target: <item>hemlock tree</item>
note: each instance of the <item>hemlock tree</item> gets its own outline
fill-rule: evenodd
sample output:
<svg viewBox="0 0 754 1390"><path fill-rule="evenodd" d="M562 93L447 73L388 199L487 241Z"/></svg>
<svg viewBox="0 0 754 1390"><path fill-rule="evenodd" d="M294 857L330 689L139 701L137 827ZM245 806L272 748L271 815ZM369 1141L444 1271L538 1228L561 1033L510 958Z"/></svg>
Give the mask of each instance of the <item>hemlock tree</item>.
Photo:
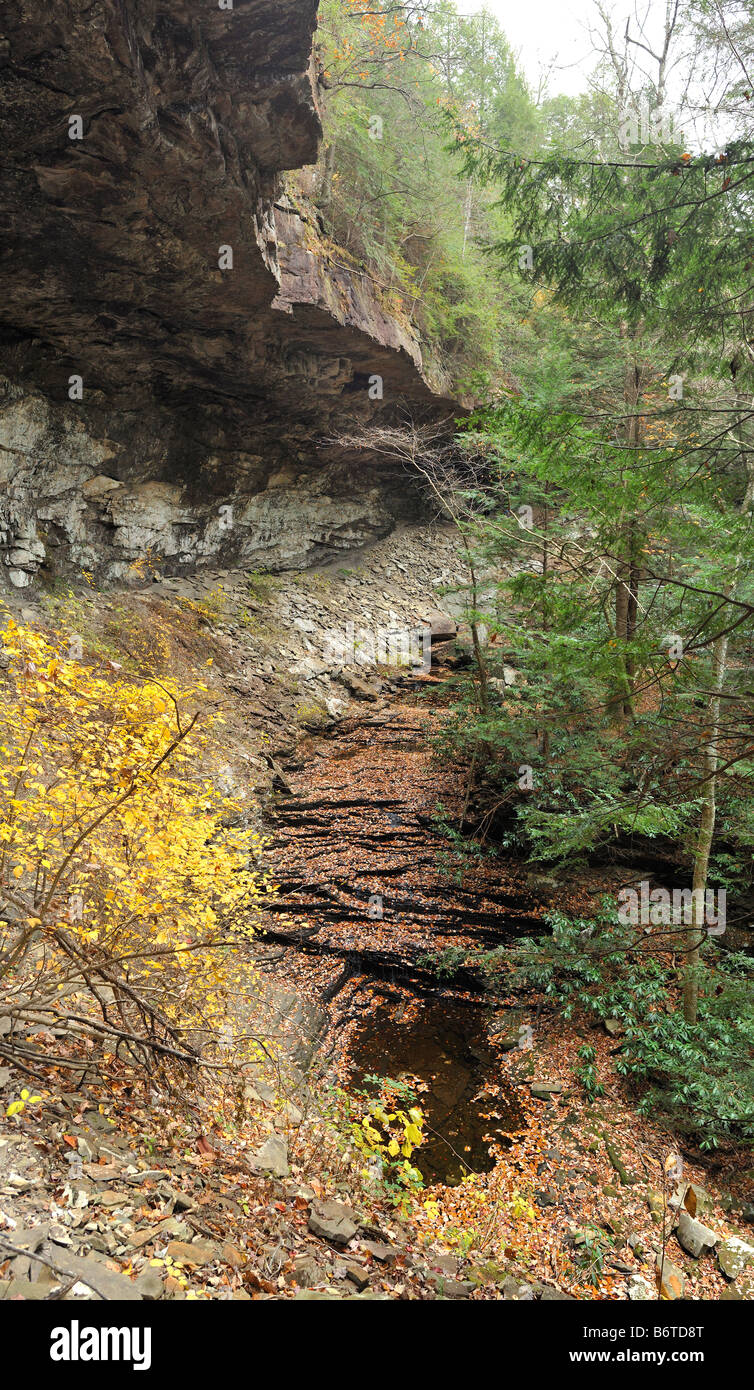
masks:
<svg viewBox="0 0 754 1390"><path fill-rule="evenodd" d="M681 629L693 609L693 631L682 657L709 664L709 677L685 698L704 711L694 746L683 745L681 761L693 761L700 820L692 851L694 888L706 886L716 815L716 792L722 763L732 767L749 753L750 737L719 714L725 700L730 634L751 620L751 507L749 445L754 354L749 345L752 305L750 206L754 148L745 133L714 154L691 154L667 136L665 113L667 68L680 7L668 5L663 44L655 52L637 38L656 66L653 77L632 98L626 69L609 32L607 49L614 69L613 150L607 157L608 136L590 159L556 147L531 160L460 133L467 173L499 185L501 206L512 227L495 249L506 268L516 263L528 279L577 321L596 322L622 356L622 409L595 411L593 400L559 422L571 446L586 441L577 458L606 468L601 481L588 466L589 496L585 496L572 459L562 459L550 431L519 405L518 441L529 455L544 441L544 481L558 484L576 509L581 502L591 523L597 518L601 555L586 557L577 568L582 587L590 568L598 591L607 569L612 597L612 638L618 658L609 704L614 720L636 722L636 702L646 689L649 628L640 634L642 609L676 616ZM696 1017L695 969L703 928L695 907L690 926L683 1001L688 1020ZM714 524L719 538L719 555L710 557L680 533L690 525ZM622 108L629 98L654 114L648 130L631 126ZM655 546L651 533L662 513L673 518L674 537ZM535 588L550 585L546 548ZM678 698L669 707L663 690L663 710L678 718ZM645 788L636 788L644 814ZM666 401L658 396L665 377Z"/></svg>

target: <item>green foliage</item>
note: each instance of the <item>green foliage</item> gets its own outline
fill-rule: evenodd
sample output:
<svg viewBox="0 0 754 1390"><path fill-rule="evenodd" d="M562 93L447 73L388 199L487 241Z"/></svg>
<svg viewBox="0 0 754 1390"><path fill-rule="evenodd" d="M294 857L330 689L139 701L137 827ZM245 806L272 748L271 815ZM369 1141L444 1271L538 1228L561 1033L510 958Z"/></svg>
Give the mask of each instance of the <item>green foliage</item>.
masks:
<svg viewBox="0 0 754 1390"><path fill-rule="evenodd" d="M574 1263L583 1282L595 1285L603 1275L606 1257L612 1250L612 1243L609 1237L597 1227L589 1225L575 1236Z"/></svg>
<svg viewBox="0 0 754 1390"><path fill-rule="evenodd" d="M583 1088L590 1103L606 1093L604 1086L599 1080L596 1067L596 1048L586 1043L579 1048L577 1055L578 1059L578 1065L575 1070L576 1077Z"/></svg>
<svg viewBox="0 0 754 1390"><path fill-rule="evenodd" d="M324 86L325 145L318 177L317 203L334 242L365 267L422 335L429 371L462 389L484 391L505 367L518 294L513 279L502 285L490 277L482 247L499 236L504 227L493 200L474 180L460 177L460 160L448 147L447 106L457 103L480 130L502 131L530 144L537 122L535 110L500 26L492 17L461 17L452 3L440 3L414 17L381 0L364 5L358 0L325 0L319 15Z"/></svg>
<svg viewBox="0 0 754 1390"><path fill-rule="evenodd" d="M412 1089L402 1080L372 1076L365 1077L366 1090L357 1091L348 1101L349 1122L351 1142L367 1163L379 1169L385 1189L400 1203L407 1192L419 1190L423 1184L422 1174L411 1162L412 1155L425 1141L423 1112L416 1104Z"/></svg>
<svg viewBox="0 0 754 1390"><path fill-rule="evenodd" d="M581 1014L600 1021L616 1017L625 1028L616 1070L636 1083L641 1091L640 1110L658 1110L670 1117L677 1129L690 1133L703 1149L713 1149L727 1141L754 1144L754 963L748 956L717 952L699 965L700 1005L697 1023L687 1024L676 1007L677 995L671 961L651 941L619 923L607 901L597 920L571 919L557 912L549 918L553 934L520 944L514 953L516 974L506 984L541 990L568 1019ZM579 1050L578 1077L590 1098L603 1093L594 1068L594 1049L587 1044ZM492 968L503 965L502 952L489 961Z"/></svg>
<svg viewBox="0 0 754 1390"><path fill-rule="evenodd" d="M466 967L468 962L468 950L463 947L450 946L437 953L424 953L417 957L417 965L430 970L442 980L450 980Z"/></svg>

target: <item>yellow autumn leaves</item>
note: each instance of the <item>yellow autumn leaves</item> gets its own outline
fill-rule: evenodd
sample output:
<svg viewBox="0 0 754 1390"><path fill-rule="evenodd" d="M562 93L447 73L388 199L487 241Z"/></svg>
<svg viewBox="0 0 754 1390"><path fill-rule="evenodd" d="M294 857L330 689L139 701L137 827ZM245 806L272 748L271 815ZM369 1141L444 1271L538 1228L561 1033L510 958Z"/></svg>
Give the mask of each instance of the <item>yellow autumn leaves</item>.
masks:
<svg viewBox="0 0 754 1390"><path fill-rule="evenodd" d="M210 770L212 720L202 715L207 693L201 685L181 690L173 681L133 680L107 662L97 667L66 656L65 646L7 618L0 632L0 655L4 654L0 721L0 991L24 998L25 1018L42 1025L67 1014L80 1032L92 1031L102 1041L141 1060L156 1043L159 1056L186 1055L206 1047L221 1026L227 1028L227 1001L235 986L238 942L254 921L255 906L267 891L260 835L248 825L248 809L232 802L215 787Z"/></svg>
<svg viewBox="0 0 754 1390"><path fill-rule="evenodd" d="M42 1097L38 1095L32 1095L28 1089L23 1089L20 1094L20 1099L11 1102L6 1109L6 1117L10 1117L23 1113L28 1105L42 1104Z"/></svg>
<svg viewBox="0 0 754 1390"><path fill-rule="evenodd" d="M392 1109L382 1100L373 1100L359 1122L354 1122L351 1127L353 1146L368 1158L380 1158L392 1180L406 1187L421 1186L421 1174L410 1162L412 1155L425 1141L423 1112L417 1107Z"/></svg>

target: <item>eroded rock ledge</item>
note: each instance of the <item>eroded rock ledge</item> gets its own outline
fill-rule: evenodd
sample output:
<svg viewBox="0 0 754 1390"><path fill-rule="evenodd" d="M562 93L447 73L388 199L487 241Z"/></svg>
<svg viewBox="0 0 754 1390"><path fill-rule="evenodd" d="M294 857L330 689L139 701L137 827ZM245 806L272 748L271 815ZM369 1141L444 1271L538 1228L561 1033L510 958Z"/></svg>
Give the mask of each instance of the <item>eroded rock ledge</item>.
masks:
<svg viewBox="0 0 754 1390"><path fill-rule="evenodd" d="M318 0L236 0L231 11L206 0L62 0L50 11L23 0L4 13L0 60L5 132L0 204L6 228L0 334L0 534L2 586L27 587L44 571L90 570L118 582L147 560L169 573L215 560L274 568L303 565L387 533L398 518L416 515L417 502L405 477L388 475L376 461L350 459L320 445L356 414L451 410L424 378L419 344L370 277L325 247L314 219L282 194L280 174L316 160L321 132L311 60ZM369 382L377 374L384 380L383 400L370 401ZM232 249L232 268L220 269L221 248Z"/></svg>

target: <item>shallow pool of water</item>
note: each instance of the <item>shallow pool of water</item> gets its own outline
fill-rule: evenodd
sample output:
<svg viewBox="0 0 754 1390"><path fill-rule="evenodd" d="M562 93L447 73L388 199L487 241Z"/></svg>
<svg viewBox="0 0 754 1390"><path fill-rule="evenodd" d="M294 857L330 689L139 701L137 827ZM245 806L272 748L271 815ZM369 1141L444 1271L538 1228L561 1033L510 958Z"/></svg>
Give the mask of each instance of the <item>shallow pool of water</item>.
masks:
<svg viewBox="0 0 754 1390"><path fill-rule="evenodd" d="M522 1116L513 1091L503 1089L502 1095L478 1095L487 1081L502 1087L503 1080L497 1056L487 1040L482 1010L439 1000L425 1003L407 1002L381 1005L351 1044L352 1084L359 1086L369 1074L404 1080L416 1076L426 1085L417 1098L425 1114L428 1140L412 1157L427 1183L456 1184L468 1171L486 1172L494 1165L489 1153L490 1137L501 1140L521 1126Z"/></svg>

